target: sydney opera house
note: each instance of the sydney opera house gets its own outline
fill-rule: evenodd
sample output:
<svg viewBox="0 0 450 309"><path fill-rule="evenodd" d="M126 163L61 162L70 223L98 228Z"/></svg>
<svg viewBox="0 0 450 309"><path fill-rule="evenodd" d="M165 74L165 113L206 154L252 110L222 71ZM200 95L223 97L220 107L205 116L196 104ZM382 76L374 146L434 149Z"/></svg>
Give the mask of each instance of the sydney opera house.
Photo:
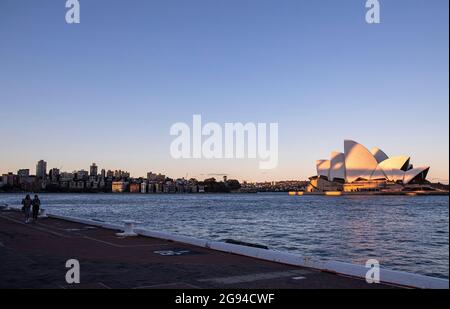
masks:
<svg viewBox="0 0 450 309"><path fill-rule="evenodd" d="M362 145L352 140L345 140L344 145L344 152L331 152L331 159L316 161L317 175L310 178L310 184L307 189L308 192L339 191L353 192L370 191L397 190L403 190L409 186L424 184L430 167L414 167L411 163L410 157L406 156L400 156L388 157L380 148L374 148L370 151Z"/></svg>

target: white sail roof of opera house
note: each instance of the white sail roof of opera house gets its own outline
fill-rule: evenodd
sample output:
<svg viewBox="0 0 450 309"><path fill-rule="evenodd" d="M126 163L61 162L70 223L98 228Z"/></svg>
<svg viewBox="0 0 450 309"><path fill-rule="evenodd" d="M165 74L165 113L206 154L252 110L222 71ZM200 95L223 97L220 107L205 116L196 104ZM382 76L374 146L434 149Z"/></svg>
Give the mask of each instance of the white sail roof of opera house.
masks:
<svg viewBox="0 0 450 309"><path fill-rule="evenodd" d="M329 177L332 179L338 179L345 180L346 176L345 163L345 154L340 152L332 152L331 154L330 167Z"/></svg>
<svg viewBox="0 0 450 309"><path fill-rule="evenodd" d="M358 179L365 179L369 180L373 172L378 166L378 162L369 150L362 145L354 141L350 140L345 140L344 143L345 163L346 171L346 182L352 182Z"/></svg>
<svg viewBox="0 0 450 309"><path fill-rule="evenodd" d="M374 148L370 151L361 144L351 140L344 140L344 153L338 152L331 152L331 160L318 160L316 163L317 171L317 175L321 177L325 177L332 181L340 179L348 183L360 180L385 180L393 182L407 184L416 181L424 181L429 171L429 167L425 167L413 168L409 156L398 156L388 157L385 152L378 148Z"/></svg>
<svg viewBox="0 0 450 309"><path fill-rule="evenodd" d="M410 157L402 156L398 156L390 158L389 158L383 161L379 164L379 166L384 172L388 180L396 182L397 181L403 181L404 176L410 165L409 163L410 159Z"/></svg>
<svg viewBox="0 0 450 309"><path fill-rule="evenodd" d="M329 178L330 176L330 160L319 160L316 162L317 174L317 175L322 176Z"/></svg>
<svg viewBox="0 0 450 309"><path fill-rule="evenodd" d="M378 163L380 163L389 158L382 150L376 147L373 147L371 151L372 155L374 156Z"/></svg>
<svg viewBox="0 0 450 309"><path fill-rule="evenodd" d="M413 168L407 171L405 174L403 182L405 183L409 183L414 179L415 179L419 176L421 176L422 179L426 179L426 177L428 173L430 168L428 167L419 167L417 168Z"/></svg>

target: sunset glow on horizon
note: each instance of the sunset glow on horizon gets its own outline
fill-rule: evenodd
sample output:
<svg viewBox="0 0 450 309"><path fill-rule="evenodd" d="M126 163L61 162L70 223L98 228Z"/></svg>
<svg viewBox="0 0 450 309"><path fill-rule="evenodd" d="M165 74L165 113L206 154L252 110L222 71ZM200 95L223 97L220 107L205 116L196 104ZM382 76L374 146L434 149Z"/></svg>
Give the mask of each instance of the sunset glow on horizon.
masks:
<svg viewBox="0 0 450 309"><path fill-rule="evenodd" d="M357 0L341 1L227 1L152 1L138 0L126 4L122 1L83 1L81 5L81 23L74 25L66 24L64 2L3 0L0 5L0 94L2 145L0 153L0 175L26 168L34 175L37 161L48 161L48 168L59 168L63 171L87 170L93 161L102 169L129 171L133 177L143 177L150 171L176 178L184 177L202 179L224 175L242 181L305 180L314 175L316 159L330 157L330 151L342 151L344 139L356 140L369 148L380 147L390 157L406 154L414 159L414 165L431 167L428 176L429 181L449 183L449 122L448 1L383 1L381 24L366 24L364 1ZM192 123L192 116L201 113L203 123L277 123L279 128L278 166L271 170L259 169L260 159L175 159L170 156L171 126L178 122Z"/></svg>

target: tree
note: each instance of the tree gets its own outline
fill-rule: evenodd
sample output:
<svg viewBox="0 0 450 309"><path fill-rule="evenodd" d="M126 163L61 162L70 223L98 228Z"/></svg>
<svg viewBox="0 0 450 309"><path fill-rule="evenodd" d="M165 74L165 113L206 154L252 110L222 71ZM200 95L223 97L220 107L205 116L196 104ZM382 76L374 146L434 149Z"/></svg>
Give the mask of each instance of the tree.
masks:
<svg viewBox="0 0 450 309"><path fill-rule="evenodd" d="M237 180L232 179L227 181L227 185L230 191L232 191L239 190L241 187L241 185L239 181Z"/></svg>

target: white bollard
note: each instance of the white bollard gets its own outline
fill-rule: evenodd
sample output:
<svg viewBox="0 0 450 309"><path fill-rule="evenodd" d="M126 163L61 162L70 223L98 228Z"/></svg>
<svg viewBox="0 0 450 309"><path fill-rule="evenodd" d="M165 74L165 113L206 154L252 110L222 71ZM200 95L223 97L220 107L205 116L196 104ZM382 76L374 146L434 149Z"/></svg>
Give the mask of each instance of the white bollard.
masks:
<svg viewBox="0 0 450 309"><path fill-rule="evenodd" d="M38 217L41 218L46 218L48 217L46 211L46 209L42 209L44 208L40 209L40 213Z"/></svg>
<svg viewBox="0 0 450 309"><path fill-rule="evenodd" d="M134 231L134 225L139 223L139 222L132 220L124 220L122 221L124 224L124 232L122 233L116 233L117 236L124 237L130 237L137 236L137 235Z"/></svg>

